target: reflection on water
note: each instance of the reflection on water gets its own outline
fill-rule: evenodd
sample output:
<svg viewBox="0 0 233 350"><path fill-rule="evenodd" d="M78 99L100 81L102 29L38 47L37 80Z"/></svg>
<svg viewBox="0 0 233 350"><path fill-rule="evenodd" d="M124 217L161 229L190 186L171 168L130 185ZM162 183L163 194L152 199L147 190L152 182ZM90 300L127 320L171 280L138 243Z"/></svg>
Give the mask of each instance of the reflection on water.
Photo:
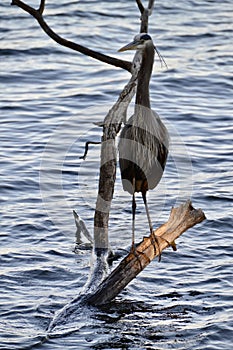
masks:
<svg viewBox="0 0 233 350"><path fill-rule="evenodd" d="M161 263L153 262L126 289L114 302L100 309L77 310L77 319L60 327L60 334L39 345L43 349L75 349L79 348L108 349L230 349L232 344L233 315L232 308L232 262L231 233L233 228L232 215L232 69L231 35L232 1L224 0L219 7L218 1L181 1L175 4L167 0L156 4L150 27L150 33L168 65L168 70L160 69L160 63L156 62L151 82L151 98L153 108L165 122L172 136L172 147L163 180L154 191L150 191L148 199L155 227L167 219L171 207L191 195L194 206L204 209L207 220L184 234L177 242L178 252L164 251ZM1 133L1 240L0 349L26 349L43 339L54 313L79 294L88 277L91 253L88 246L83 245L73 252L75 244L75 227L71 210L76 209L91 232L98 183L99 145L91 146L86 161L80 160L86 140L100 141L101 129L92 123L102 120L129 78L129 74L58 46L45 36L34 20L17 8L6 3L0 5L1 59L0 83ZM136 5L129 2L95 1L69 2L62 0L57 4L47 2L46 19L60 35L110 55L131 60L132 53L118 54L117 50L132 39L138 30L139 17ZM118 170L110 221L110 240L112 248L128 247L131 237L131 198L122 188ZM138 242L147 232L147 222L142 199L137 197L136 238Z"/></svg>

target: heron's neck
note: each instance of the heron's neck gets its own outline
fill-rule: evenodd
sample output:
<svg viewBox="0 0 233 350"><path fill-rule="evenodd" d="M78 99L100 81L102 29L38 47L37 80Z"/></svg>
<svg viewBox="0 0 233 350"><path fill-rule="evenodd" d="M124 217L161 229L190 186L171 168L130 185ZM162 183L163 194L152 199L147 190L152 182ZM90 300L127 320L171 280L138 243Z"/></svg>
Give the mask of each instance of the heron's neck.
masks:
<svg viewBox="0 0 233 350"><path fill-rule="evenodd" d="M142 57L141 67L138 76L138 82L136 94L136 104L145 106L146 107L150 108L149 84L153 67L154 57L154 47L151 43L151 45L149 45L143 50Z"/></svg>

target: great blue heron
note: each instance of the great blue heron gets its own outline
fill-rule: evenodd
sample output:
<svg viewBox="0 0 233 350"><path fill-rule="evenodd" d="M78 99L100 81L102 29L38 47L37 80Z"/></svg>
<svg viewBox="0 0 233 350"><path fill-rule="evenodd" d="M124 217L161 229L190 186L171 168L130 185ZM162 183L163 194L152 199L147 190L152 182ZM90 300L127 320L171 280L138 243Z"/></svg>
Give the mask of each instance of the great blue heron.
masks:
<svg viewBox="0 0 233 350"><path fill-rule="evenodd" d="M135 192L141 192L145 207L151 233L153 233L153 228L147 203L146 194L148 190L156 187L162 177L166 162L168 153L169 140L169 136L166 128L157 114L151 110L150 106L149 83L152 71L154 60L155 47L150 36L144 32L134 37L134 41L123 47L118 51L135 50L141 50L142 59L138 77L135 106L134 113L127 122L121 131L119 143L119 159L122 182L124 190L132 194L132 246L131 250L135 253L135 215L136 209ZM156 236L154 236L154 240L158 243ZM160 258L160 252L158 247L159 256Z"/></svg>

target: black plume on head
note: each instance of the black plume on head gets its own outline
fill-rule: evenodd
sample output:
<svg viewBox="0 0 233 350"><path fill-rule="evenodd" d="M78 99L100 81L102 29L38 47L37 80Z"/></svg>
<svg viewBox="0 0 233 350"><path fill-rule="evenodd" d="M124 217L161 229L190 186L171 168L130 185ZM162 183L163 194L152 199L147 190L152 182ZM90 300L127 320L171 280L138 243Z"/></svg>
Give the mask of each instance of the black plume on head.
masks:
<svg viewBox="0 0 233 350"><path fill-rule="evenodd" d="M145 40L152 40L150 36L151 35L145 34L143 34L140 38L140 39Z"/></svg>

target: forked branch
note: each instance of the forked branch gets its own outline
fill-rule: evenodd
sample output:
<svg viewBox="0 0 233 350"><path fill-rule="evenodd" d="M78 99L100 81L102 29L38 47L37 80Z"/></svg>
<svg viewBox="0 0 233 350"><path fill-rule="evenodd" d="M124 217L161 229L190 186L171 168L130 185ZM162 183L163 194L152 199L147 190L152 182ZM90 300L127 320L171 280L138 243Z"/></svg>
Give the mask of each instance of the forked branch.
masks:
<svg viewBox="0 0 233 350"><path fill-rule="evenodd" d="M38 10L41 15L42 15L45 7L45 0L41 0L40 6Z"/></svg>
<svg viewBox="0 0 233 350"><path fill-rule="evenodd" d="M142 0L136 0L136 2L138 6L139 10L141 13L142 15L145 9L141 1Z"/></svg>
<svg viewBox="0 0 233 350"><path fill-rule="evenodd" d="M137 5L141 14L141 26L140 30L141 34L143 32L147 33L148 31L148 19L149 17L152 13L154 5L154 0L149 0L147 8L144 7L141 1L142 0L136 0Z"/></svg>
<svg viewBox="0 0 233 350"><path fill-rule="evenodd" d="M136 2L138 6L139 10L141 13L142 14L143 14L145 10L146 10L141 1L142 0L136 0ZM152 13L154 5L154 0L149 0L148 2L148 6L147 9L150 15Z"/></svg>

